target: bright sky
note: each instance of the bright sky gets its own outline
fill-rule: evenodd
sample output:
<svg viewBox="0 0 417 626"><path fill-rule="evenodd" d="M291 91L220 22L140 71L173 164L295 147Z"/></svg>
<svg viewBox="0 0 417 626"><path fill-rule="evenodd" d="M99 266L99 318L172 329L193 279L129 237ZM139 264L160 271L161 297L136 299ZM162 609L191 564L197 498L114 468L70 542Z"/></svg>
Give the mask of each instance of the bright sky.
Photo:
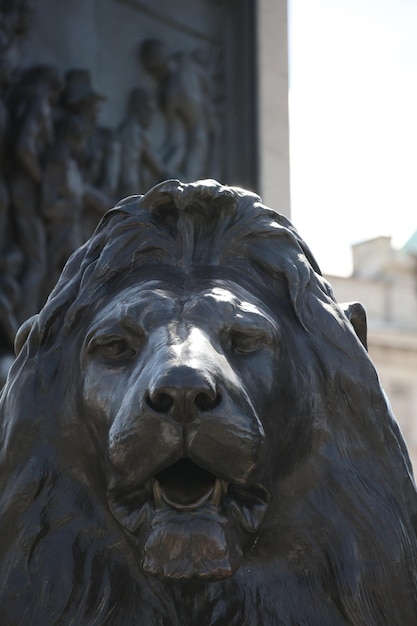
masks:
<svg viewBox="0 0 417 626"><path fill-rule="evenodd" d="M290 88L290 132L292 221L308 244L325 273L348 274L351 269L350 245L380 235L392 235L394 246L399 247L417 230L417 0L289 0Z"/></svg>

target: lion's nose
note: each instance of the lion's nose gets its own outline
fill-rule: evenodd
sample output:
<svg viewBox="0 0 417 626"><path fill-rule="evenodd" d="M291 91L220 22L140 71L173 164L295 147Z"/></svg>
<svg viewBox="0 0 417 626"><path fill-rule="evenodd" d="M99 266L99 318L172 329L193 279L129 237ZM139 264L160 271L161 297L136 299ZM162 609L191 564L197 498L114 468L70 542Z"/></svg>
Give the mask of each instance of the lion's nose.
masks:
<svg viewBox="0 0 417 626"><path fill-rule="evenodd" d="M159 413L169 414L178 421L183 422L191 421L201 412L210 411L218 405L221 399L214 380L207 374L203 374L192 368L185 366L181 366L172 369L159 376L150 386L146 395L146 401L149 407Z"/></svg>

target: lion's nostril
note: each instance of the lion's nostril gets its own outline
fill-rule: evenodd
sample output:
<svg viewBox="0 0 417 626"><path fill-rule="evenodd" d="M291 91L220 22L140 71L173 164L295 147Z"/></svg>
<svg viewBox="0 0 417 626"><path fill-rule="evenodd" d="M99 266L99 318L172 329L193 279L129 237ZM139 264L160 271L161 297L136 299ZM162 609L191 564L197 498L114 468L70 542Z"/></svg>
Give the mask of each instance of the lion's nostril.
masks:
<svg viewBox="0 0 417 626"><path fill-rule="evenodd" d="M173 397L167 393L161 391L156 393L151 396L147 393L146 400L148 406L157 412L163 413L167 413L172 407L174 403Z"/></svg>
<svg viewBox="0 0 417 626"><path fill-rule="evenodd" d="M163 391L159 391L150 395L149 392L146 396L146 404L153 410L160 413L168 413L174 406L180 394L173 393L171 394ZM214 396L207 392L199 392L194 396L193 389L188 393L184 390L184 396L187 406L190 402L190 409L192 404L192 398L194 397L194 403L198 410L203 412L211 410L218 406L221 400L220 394L215 394ZM189 398L189 402L187 402L187 398Z"/></svg>
<svg viewBox="0 0 417 626"><path fill-rule="evenodd" d="M197 407L200 411L208 411L214 409L220 403L221 399L220 394L215 394L214 398L211 394L205 392L201 392L196 395L194 402Z"/></svg>
<svg viewBox="0 0 417 626"><path fill-rule="evenodd" d="M167 414L172 418L178 421L185 422L193 420L201 412L208 412L219 405L221 397L217 389L216 381L205 372L201 373L198 369L183 365L169 368L149 384L145 400L147 405L155 412Z"/></svg>

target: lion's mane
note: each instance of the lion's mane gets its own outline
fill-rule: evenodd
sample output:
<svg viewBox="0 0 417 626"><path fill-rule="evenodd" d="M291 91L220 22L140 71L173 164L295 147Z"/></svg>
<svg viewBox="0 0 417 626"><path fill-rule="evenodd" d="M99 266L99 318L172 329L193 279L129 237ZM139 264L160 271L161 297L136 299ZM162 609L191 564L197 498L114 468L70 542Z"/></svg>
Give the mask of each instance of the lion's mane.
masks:
<svg viewBox="0 0 417 626"><path fill-rule="evenodd" d="M255 194L209 181L187 184L168 180L142 196L130 196L105 215L90 240L71 257L42 311L22 328L17 339L19 352L1 397L0 498L0 624L104 624L265 626L300 624L321 626L342 624L406 626L417 621L416 529L417 499L409 458L399 429L391 414L373 366L355 331L336 301L307 246L286 217L264 206ZM78 408L79 349L85 323L126 280L152 278L155 272L180 265L184 269L198 266L202 276L214 268L223 268L248 290L256 290L274 311L280 308L274 298L278 284L284 287L294 316L289 332L295 344L303 334L309 352L288 365L308 412L308 438L300 448L292 441L291 463L283 468L265 522L249 547L239 570L227 580L184 587L178 583L168 585L145 574L138 564L131 541L109 512L103 475L104 460L98 453L96 426L81 418ZM277 406L277 423L284 423Z"/></svg>

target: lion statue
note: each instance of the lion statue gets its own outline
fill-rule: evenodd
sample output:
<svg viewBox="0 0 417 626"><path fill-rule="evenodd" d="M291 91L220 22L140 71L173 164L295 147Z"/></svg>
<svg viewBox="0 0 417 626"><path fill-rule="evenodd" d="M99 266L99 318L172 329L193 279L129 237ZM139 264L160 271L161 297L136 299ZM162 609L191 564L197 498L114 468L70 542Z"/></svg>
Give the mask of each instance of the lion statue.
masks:
<svg viewBox="0 0 417 626"><path fill-rule="evenodd" d="M408 453L367 352L364 310L360 305L339 306L310 251L288 219L266 206L251 192L209 181L185 184L173 179L157 185L144 195L126 198L105 215L90 240L72 255L42 311L22 325L16 338L16 357L1 397L0 492L0 624L5 625L207 626L408 626L417 623L417 496Z"/></svg>

